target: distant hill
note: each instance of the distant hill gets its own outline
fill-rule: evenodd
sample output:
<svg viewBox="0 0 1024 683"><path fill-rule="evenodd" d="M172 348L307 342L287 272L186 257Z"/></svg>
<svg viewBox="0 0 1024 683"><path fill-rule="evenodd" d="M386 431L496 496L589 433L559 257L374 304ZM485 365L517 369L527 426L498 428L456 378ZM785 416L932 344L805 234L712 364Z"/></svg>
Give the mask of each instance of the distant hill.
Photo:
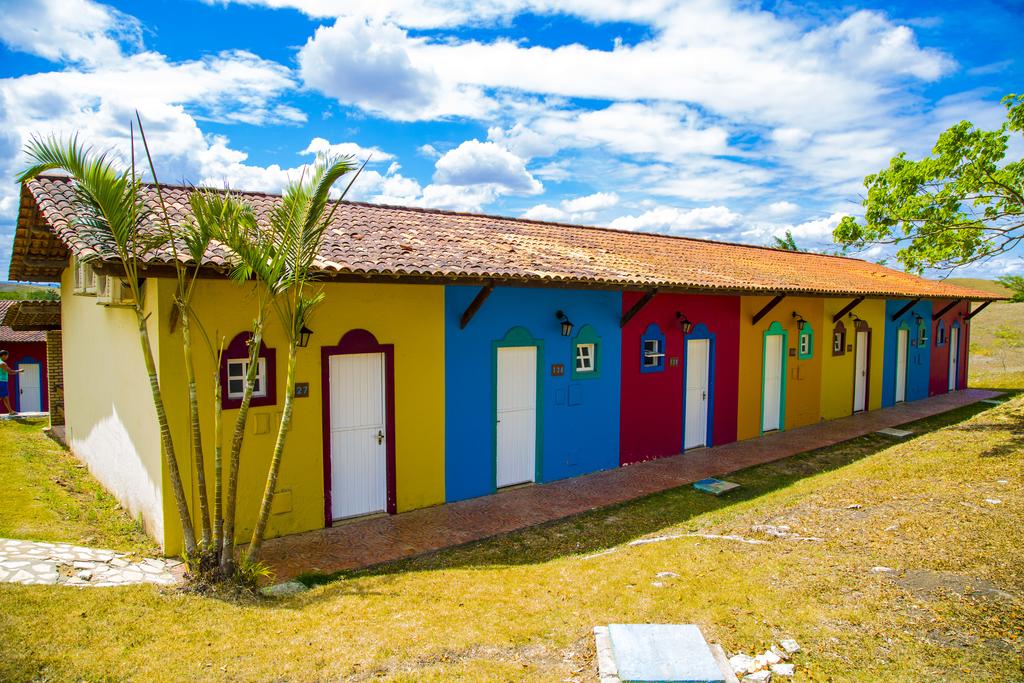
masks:
<svg viewBox="0 0 1024 683"><path fill-rule="evenodd" d="M23 299L60 299L60 291L58 287L26 283L9 282L0 282L0 300Z"/></svg>
<svg viewBox="0 0 1024 683"><path fill-rule="evenodd" d="M978 278L948 278L943 281L946 282L1000 295L1010 296L1013 292L996 281Z"/></svg>

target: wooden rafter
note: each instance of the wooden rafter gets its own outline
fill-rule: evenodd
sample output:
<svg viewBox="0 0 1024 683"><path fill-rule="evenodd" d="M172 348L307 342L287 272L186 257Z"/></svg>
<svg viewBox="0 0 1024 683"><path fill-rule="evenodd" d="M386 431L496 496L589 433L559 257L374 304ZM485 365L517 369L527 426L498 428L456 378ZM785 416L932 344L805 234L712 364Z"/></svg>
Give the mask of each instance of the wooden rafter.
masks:
<svg viewBox="0 0 1024 683"><path fill-rule="evenodd" d="M912 308L916 304L921 301L921 298L916 298L911 300L894 314L891 316L891 320L894 322L900 317Z"/></svg>
<svg viewBox="0 0 1024 683"><path fill-rule="evenodd" d="M963 301L962 299L957 299L952 301L947 305L937 312L933 314L932 319L934 321L939 319L954 307Z"/></svg>
<svg viewBox="0 0 1024 683"><path fill-rule="evenodd" d="M854 309L858 305L866 299L862 296L854 299L833 316L832 321L835 324Z"/></svg>
<svg viewBox="0 0 1024 683"><path fill-rule="evenodd" d="M620 328L624 328L631 319L654 298L658 291L656 288L648 291L622 316L620 323Z"/></svg>
<svg viewBox="0 0 1024 683"><path fill-rule="evenodd" d="M460 328L464 330L484 302L494 289L494 283L490 282L483 286L461 316L460 323Z"/></svg>
<svg viewBox="0 0 1024 683"><path fill-rule="evenodd" d="M787 296L784 294L779 294L770 301L759 311L752 317L752 325L756 325L761 320L783 300Z"/></svg>
<svg viewBox="0 0 1024 683"><path fill-rule="evenodd" d="M966 317L965 315L965 320L969 320L979 313L992 303L992 301L985 301L976 309L970 313Z"/></svg>

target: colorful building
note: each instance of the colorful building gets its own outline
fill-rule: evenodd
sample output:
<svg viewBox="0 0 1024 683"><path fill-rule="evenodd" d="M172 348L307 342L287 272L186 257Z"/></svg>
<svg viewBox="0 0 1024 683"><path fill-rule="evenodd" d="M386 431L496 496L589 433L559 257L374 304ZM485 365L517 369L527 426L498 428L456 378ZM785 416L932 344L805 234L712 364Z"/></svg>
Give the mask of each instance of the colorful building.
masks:
<svg viewBox="0 0 1024 683"><path fill-rule="evenodd" d="M298 356L295 407L273 503L269 536L307 531L364 515L389 514L489 494L508 486L539 484L803 426L965 385L969 328L968 301L993 301L994 295L920 278L856 259L649 234L430 210L341 203L316 265L325 297ZM131 303L125 300L116 258L95 234L77 229L68 178L43 177L24 185L10 273L13 279L60 282L66 439L73 451L171 553L182 544ZM195 295L195 316L227 349L220 361L194 340L205 452L214 451L212 386L220 376L226 440L237 412L255 304L251 288L227 279L232 256L218 244L205 255ZM189 420L180 326L173 309L174 272L167 253L156 249L142 266L148 330L190 504L198 505L199 484L188 453ZM258 354L258 382L245 432L239 490L238 537L244 541L253 525L283 404L285 335L271 319ZM188 187L167 187L163 192L175 221L187 221ZM263 222L280 197L251 193L242 195ZM213 480L212 457L207 458L206 480Z"/></svg>
<svg viewBox="0 0 1024 683"><path fill-rule="evenodd" d="M946 393L967 387L967 363L969 344L969 326L966 321L971 312L968 300L932 300L932 341L930 371L929 396Z"/></svg>
<svg viewBox="0 0 1024 683"><path fill-rule="evenodd" d="M0 350L6 350L9 354L6 360L7 365L21 372L9 374L7 382L10 404L15 411L31 413L48 412L50 407L48 373L47 332L42 328L29 329L17 323L11 315L14 328L6 319L13 311L15 315L24 303L34 303L14 300L5 300L0 303ZM5 408L0 404L0 413L6 412Z"/></svg>
<svg viewBox="0 0 1024 683"><path fill-rule="evenodd" d="M917 400L928 396L931 371L931 327L932 301L920 299L886 301L884 369L882 392L882 406L888 407L901 402Z"/></svg>

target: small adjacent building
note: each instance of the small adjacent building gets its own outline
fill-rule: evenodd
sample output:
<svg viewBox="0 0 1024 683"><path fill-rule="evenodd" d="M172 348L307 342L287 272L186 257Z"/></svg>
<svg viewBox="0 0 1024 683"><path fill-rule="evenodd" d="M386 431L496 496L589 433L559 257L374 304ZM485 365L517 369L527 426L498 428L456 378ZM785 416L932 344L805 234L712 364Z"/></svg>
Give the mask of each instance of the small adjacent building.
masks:
<svg viewBox="0 0 1024 683"><path fill-rule="evenodd" d="M57 338L52 340L57 346L57 353L60 353L59 326L59 302L0 300L0 350L8 351L7 365L21 371L8 377L8 385L10 402L15 411L23 413L37 413L50 411L50 393L49 362L47 350L48 330L53 330L53 312L57 312L56 328ZM0 412L5 409L0 404Z"/></svg>
<svg viewBox="0 0 1024 683"><path fill-rule="evenodd" d="M652 234L442 211L344 202L337 207L316 265L325 300L298 355L293 419L277 484L268 534L272 536L318 529L365 515L388 514L489 494L506 487L539 484L780 431L929 395L929 388L964 387L969 320L963 313L965 302L997 299L992 294L919 278L858 259ZM100 480L171 554L180 551L181 540L133 312L122 285L123 271L110 247L77 224L70 179L46 175L24 184L10 272L12 279L59 282L66 442ZM237 415L254 307L251 288L228 280L232 255L215 244L204 257L194 299L195 313L212 339L223 339L226 350L220 362L194 339L205 452L214 451L212 378L220 376L226 440ZM180 327L172 305L175 283L170 250L154 250L141 265L148 329L184 483L193 506L198 505L198 475L188 455L189 421ZM273 320L259 349L257 382L242 453L237 530L244 540L254 522L284 401L286 338ZM164 188L172 222L188 221L188 187ZM264 224L280 196L243 193ZM39 376L46 376L45 352L24 350L15 362L40 361ZM145 187L145 201L156 206L156 190ZM213 482L213 458L208 456L206 480Z"/></svg>

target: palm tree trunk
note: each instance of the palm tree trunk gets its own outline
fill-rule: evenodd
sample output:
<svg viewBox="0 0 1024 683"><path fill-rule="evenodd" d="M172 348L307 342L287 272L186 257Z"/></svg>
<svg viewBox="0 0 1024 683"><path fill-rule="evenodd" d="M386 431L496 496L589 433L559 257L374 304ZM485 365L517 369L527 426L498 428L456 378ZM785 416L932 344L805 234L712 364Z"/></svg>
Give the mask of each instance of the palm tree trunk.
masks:
<svg viewBox="0 0 1024 683"><path fill-rule="evenodd" d="M218 353L216 367L214 373L214 438L215 442L214 459L215 479L214 483L213 538L213 546L216 552L222 552L224 527L223 512L223 453L222 388L219 369L220 353Z"/></svg>
<svg viewBox="0 0 1024 683"><path fill-rule="evenodd" d="M281 419L258 518L254 528L247 554L247 560L252 561L257 560L263 542L276 488L276 483L282 458L285 439L290 426L292 413L297 349L296 342L292 340L289 346L289 352L285 400Z"/></svg>
<svg viewBox="0 0 1024 683"><path fill-rule="evenodd" d="M192 349L190 315L187 305L179 305L181 316L183 349L185 358L185 369L188 391L190 418L190 429L192 440L193 454L197 475L197 486L199 494L199 511L202 533L201 542L204 549L208 548L211 541L211 524L205 468L193 353Z"/></svg>
<svg viewBox="0 0 1024 683"><path fill-rule="evenodd" d="M157 370L151 347L148 330L147 317L141 307L135 307L138 322L140 338L146 369L149 379L160 431L162 450L167 463L168 472L182 528L185 552L190 555L194 555L197 547L195 534L185 492L183 487L168 420L159 383Z"/></svg>
<svg viewBox="0 0 1024 683"><path fill-rule="evenodd" d="M243 444L248 413L255 384L260 347L262 340L263 321L259 318L254 324L254 331L251 341L249 364L247 369L246 384L236 420L229 457L229 471L225 501L223 542L221 552L221 569L226 576L232 575L235 569L234 554L238 478L240 465L240 454Z"/></svg>

